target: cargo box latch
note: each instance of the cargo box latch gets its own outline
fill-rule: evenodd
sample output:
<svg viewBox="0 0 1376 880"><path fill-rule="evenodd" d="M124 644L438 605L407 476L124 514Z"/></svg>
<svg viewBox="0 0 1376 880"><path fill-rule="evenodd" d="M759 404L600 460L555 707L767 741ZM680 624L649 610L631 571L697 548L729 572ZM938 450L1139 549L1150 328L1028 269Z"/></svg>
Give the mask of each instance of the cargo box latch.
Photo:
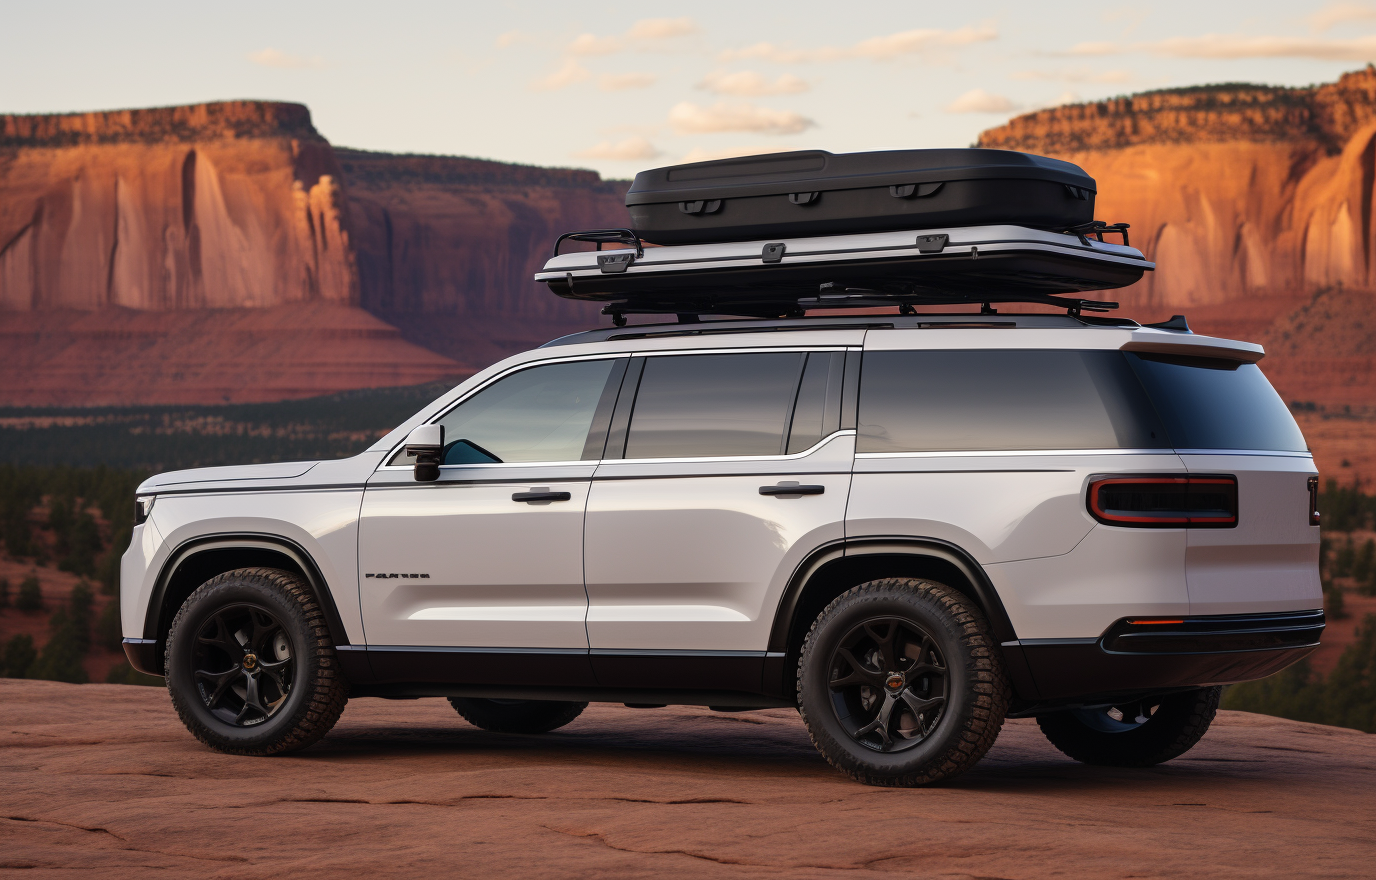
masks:
<svg viewBox="0 0 1376 880"><path fill-rule="evenodd" d="M622 253L598 254L597 261L600 271L607 274L618 273L624 273L634 260L636 254L629 252Z"/></svg>
<svg viewBox="0 0 1376 880"><path fill-rule="evenodd" d="M935 182L931 183L896 185L889 186L891 197L904 199L916 197L923 198L933 195L943 187L943 182Z"/></svg>
<svg viewBox="0 0 1376 880"><path fill-rule="evenodd" d="M789 200L792 204L803 206L811 204L817 201L822 193L814 191L815 192L799 192L789 194Z"/></svg>
<svg viewBox="0 0 1376 880"><path fill-rule="evenodd" d="M948 242L948 234L932 234L917 236L916 243L920 253L939 253L943 251Z"/></svg>
<svg viewBox="0 0 1376 880"><path fill-rule="evenodd" d="M682 213L690 215L705 214L712 214L717 212L721 208L722 200L706 200L684 201L678 203L679 209Z"/></svg>
<svg viewBox="0 0 1376 880"><path fill-rule="evenodd" d="M768 243L763 246L761 257L762 262L767 263L780 263L786 249L785 243Z"/></svg>

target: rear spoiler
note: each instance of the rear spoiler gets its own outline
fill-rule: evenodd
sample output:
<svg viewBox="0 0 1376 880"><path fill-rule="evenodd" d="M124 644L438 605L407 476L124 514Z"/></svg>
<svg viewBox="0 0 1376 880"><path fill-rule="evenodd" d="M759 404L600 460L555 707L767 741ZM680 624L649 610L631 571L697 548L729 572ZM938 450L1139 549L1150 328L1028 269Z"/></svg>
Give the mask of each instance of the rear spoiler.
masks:
<svg viewBox="0 0 1376 880"><path fill-rule="evenodd" d="M1151 328L1141 328L1132 331L1129 341L1119 347L1123 351L1225 359L1249 364L1257 362L1265 356L1264 348L1258 344Z"/></svg>

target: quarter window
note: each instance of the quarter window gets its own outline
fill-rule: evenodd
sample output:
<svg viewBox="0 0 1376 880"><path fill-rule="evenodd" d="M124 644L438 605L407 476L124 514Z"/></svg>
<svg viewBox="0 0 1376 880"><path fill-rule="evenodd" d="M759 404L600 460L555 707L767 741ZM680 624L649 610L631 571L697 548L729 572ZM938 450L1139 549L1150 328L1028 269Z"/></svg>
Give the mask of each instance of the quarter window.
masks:
<svg viewBox="0 0 1376 880"><path fill-rule="evenodd" d="M1129 448L1169 448L1169 440L1120 351L1005 350L873 351L864 354L859 402L857 452Z"/></svg>
<svg viewBox="0 0 1376 880"><path fill-rule="evenodd" d="M804 361L802 353L747 353L661 356L647 358L632 412L625 454L626 458L661 458L775 455L783 453L784 436Z"/></svg>

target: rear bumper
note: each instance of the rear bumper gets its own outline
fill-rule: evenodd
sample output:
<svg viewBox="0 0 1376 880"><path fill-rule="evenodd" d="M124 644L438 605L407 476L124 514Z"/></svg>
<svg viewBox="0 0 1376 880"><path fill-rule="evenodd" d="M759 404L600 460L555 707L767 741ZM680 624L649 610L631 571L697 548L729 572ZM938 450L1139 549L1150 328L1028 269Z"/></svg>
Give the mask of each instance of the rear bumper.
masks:
<svg viewBox="0 0 1376 880"><path fill-rule="evenodd" d="M1238 683L1266 677L1307 656L1316 648L1325 623L1322 610L1279 614L1181 618L1173 620L1126 619L1112 625L1101 638L1090 640L1027 640L1004 646L1011 666L1021 663L1026 671L1018 695L1025 701L1054 701L1084 703L1136 693Z"/></svg>
<svg viewBox="0 0 1376 880"><path fill-rule="evenodd" d="M140 672L152 675L161 676L165 673L158 662L157 642L154 640L125 638L123 642L124 651L129 662L133 668Z"/></svg>

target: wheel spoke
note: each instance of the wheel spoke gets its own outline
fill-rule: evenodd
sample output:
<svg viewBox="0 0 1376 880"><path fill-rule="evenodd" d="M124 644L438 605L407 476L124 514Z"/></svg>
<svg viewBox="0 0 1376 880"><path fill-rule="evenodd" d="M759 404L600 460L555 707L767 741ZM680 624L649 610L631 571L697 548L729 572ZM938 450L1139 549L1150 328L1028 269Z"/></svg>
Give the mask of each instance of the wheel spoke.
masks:
<svg viewBox="0 0 1376 880"><path fill-rule="evenodd" d="M256 610L250 613L250 618L252 625L252 631L249 637L248 646L255 654L264 655L269 653L271 637L281 628L280 624L268 614Z"/></svg>
<svg viewBox="0 0 1376 880"><path fill-rule="evenodd" d="M215 684L214 690L205 700L208 708L215 710L220 700L229 689L237 677L242 673L238 667L222 672L210 672L199 670L195 671L196 676L213 680Z"/></svg>
<svg viewBox="0 0 1376 880"><path fill-rule="evenodd" d="M882 704L875 718L868 724L856 731L851 735L858 740L871 733L877 734L880 738L883 751L887 751L893 746L893 739L888 729L893 709L897 701L891 693L886 693Z"/></svg>
<svg viewBox="0 0 1376 880"><path fill-rule="evenodd" d="M896 661L895 644L899 628L898 622L893 620L878 622L865 623L865 629L875 643L880 657L880 665L883 670L893 670L897 668ZM887 625L887 632L883 634L877 631L876 627Z"/></svg>
<svg viewBox="0 0 1376 880"><path fill-rule="evenodd" d="M857 684L868 684L876 686L882 686L883 680L883 674L869 669L860 662L848 648L842 647L837 650L837 654L842 658L851 669L851 674L834 679L829 682L830 687L834 689Z"/></svg>
<svg viewBox="0 0 1376 880"><path fill-rule="evenodd" d="M242 723L251 709L260 712L265 718L270 714L268 709L262 704L257 675L245 675L246 692L243 706L236 718L236 723Z"/></svg>
<svg viewBox="0 0 1376 880"><path fill-rule="evenodd" d="M924 699L907 690L902 693L902 699L915 715L924 714L933 708L943 706L947 699L943 696L936 696Z"/></svg>
<svg viewBox="0 0 1376 880"><path fill-rule="evenodd" d="M206 624L213 624L215 629L214 635L206 637L204 626L197 638L198 642L220 648L234 661L241 659L246 651L232 635L228 625L224 619L224 614L222 612L213 616Z"/></svg>

